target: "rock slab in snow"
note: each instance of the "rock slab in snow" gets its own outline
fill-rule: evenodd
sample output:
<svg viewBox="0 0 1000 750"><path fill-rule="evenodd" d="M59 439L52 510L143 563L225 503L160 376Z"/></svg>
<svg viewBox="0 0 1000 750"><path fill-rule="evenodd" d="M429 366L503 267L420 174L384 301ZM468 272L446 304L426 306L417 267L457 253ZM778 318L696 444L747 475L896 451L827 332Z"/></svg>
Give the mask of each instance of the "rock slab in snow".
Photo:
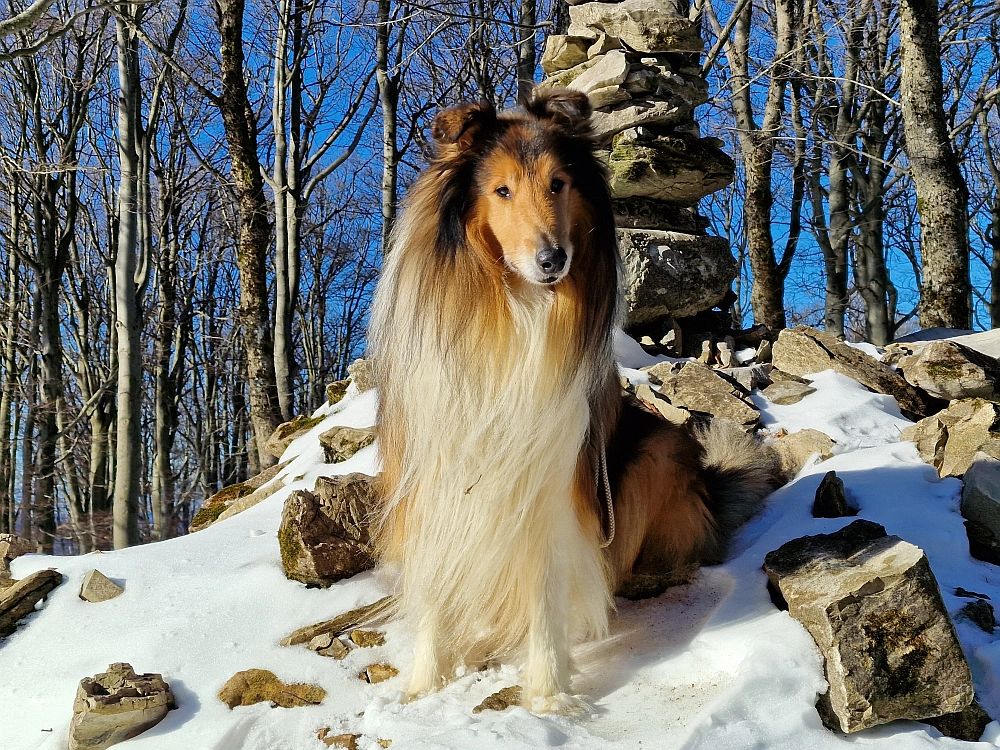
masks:
<svg viewBox="0 0 1000 750"><path fill-rule="evenodd" d="M790 405L798 403L806 396L816 392L816 389L808 385L799 383L792 381L781 381L772 384L764 389L761 393L772 403L778 405Z"/></svg>
<svg viewBox="0 0 1000 750"><path fill-rule="evenodd" d="M490 695L472 710L473 714L478 714L485 710L499 711L503 711L512 706L517 706L521 704L522 691L522 687L518 685L503 688L499 691Z"/></svg>
<svg viewBox="0 0 1000 750"><path fill-rule="evenodd" d="M177 705L168 684L156 673L137 675L128 663L116 663L109 666L107 672L83 679L79 685L73 707L73 718L70 725L69 750L100 750L137 736L159 723Z"/></svg>
<svg viewBox="0 0 1000 750"><path fill-rule="evenodd" d="M228 486L206 500L193 518L189 527L189 532L198 531L211 525L223 517L229 515L228 511L234 510L239 502L247 498L265 499L272 491L276 491L282 485L273 481L290 462L286 461L270 467L246 481Z"/></svg>
<svg viewBox="0 0 1000 750"><path fill-rule="evenodd" d="M32 613L39 601L43 600L55 587L62 583L64 577L54 569L46 569L31 574L0 589L0 639L4 638L16 630L18 621Z"/></svg>
<svg viewBox="0 0 1000 750"><path fill-rule="evenodd" d="M1000 460L979 452L964 477L964 484L960 509L966 523L970 544L970 553L975 558L1000 565Z"/></svg>
<svg viewBox="0 0 1000 750"><path fill-rule="evenodd" d="M373 567L374 561L370 535L370 521L378 502L377 479L364 474L355 473L331 478L320 477L313 493L302 489L291 494L285 502L278 536L284 570L287 577L314 586L327 587L335 582Z"/></svg>
<svg viewBox="0 0 1000 750"><path fill-rule="evenodd" d="M124 589L109 579L98 570L94 569L84 575L79 596L83 600L93 603L98 603L112 599L124 593Z"/></svg>
<svg viewBox="0 0 1000 750"><path fill-rule="evenodd" d="M237 673L227 681L218 694L218 698L231 709L240 706L247 706L263 702L270 702L272 706L288 708L300 706L321 704L327 693L322 687L303 683L286 684L270 671L261 669L249 669Z"/></svg>
<svg viewBox="0 0 1000 750"><path fill-rule="evenodd" d="M394 599L390 596L386 596L371 604L356 608L328 620L298 629L280 642L281 646L291 646L309 643L318 636L326 634L332 638L340 635L350 629L369 624L381 620L390 613L394 605Z"/></svg>
<svg viewBox="0 0 1000 750"><path fill-rule="evenodd" d="M926 557L920 549L894 536L887 536L883 526L859 519L837 533L803 537L789 542L766 556L763 570L789 606L789 613L809 630L824 657L829 690L817 705L825 724L847 733L899 719L923 719L962 711L974 700L971 675Z"/></svg>
<svg viewBox="0 0 1000 750"><path fill-rule="evenodd" d="M932 341L914 355L902 357L897 364L907 381L935 397L949 401L965 398L978 398L995 399L1000 391L1000 361L984 354L951 341Z"/></svg>
<svg viewBox="0 0 1000 750"><path fill-rule="evenodd" d="M947 408L903 430L899 440L915 442L922 459L935 467L941 477L951 476L960 477L967 472L980 452L994 458L1000 458L1000 404L982 399L963 399L951 403Z"/></svg>
<svg viewBox="0 0 1000 750"><path fill-rule="evenodd" d="M775 368L791 374L800 376L832 369L854 379L873 391L893 396L897 401L902 411L920 417L928 413L930 406L926 397L891 368L865 353L839 340L831 334L806 326L799 326L793 329L782 330L773 346L772 362Z"/></svg>
<svg viewBox="0 0 1000 750"><path fill-rule="evenodd" d="M819 461L824 461L832 457L832 449L836 442L823 432L811 428L807 428L778 438L773 445L779 457L783 474L789 480L795 476L806 464L812 456L818 456Z"/></svg>
<svg viewBox="0 0 1000 750"><path fill-rule="evenodd" d="M276 458L280 458L292 441L303 435L322 421L325 417L310 417L298 415L290 421L278 426L268 439L265 445L265 449Z"/></svg>
<svg viewBox="0 0 1000 750"><path fill-rule="evenodd" d="M375 428L357 428L345 426L338 426L322 433L319 437L319 441L323 448L326 463L339 463L350 458L363 448L373 443L376 437Z"/></svg>

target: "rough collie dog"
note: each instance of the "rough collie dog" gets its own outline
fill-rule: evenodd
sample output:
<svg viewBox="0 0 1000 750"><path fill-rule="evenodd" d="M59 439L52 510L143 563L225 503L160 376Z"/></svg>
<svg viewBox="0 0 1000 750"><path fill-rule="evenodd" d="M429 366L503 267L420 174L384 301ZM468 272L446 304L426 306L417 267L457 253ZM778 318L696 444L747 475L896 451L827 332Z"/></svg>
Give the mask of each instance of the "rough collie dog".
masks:
<svg viewBox="0 0 1000 750"><path fill-rule="evenodd" d="M439 113L431 130L438 154L411 189L377 288L369 343L381 391L378 424L385 501L379 535L383 564L399 570L399 612L416 627L417 639L408 693L413 697L440 687L460 667L514 654L524 660L522 703L536 712L573 710L576 700L568 695L571 645L580 639L605 635L614 592L636 572L669 572L717 555L724 535L747 518L769 488L770 464L744 434L717 428L695 435L624 401L611 346L620 308L619 261L611 202L604 170L595 157L586 95L564 90L537 92L522 112L498 114L486 105L466 104Z"/></svg>

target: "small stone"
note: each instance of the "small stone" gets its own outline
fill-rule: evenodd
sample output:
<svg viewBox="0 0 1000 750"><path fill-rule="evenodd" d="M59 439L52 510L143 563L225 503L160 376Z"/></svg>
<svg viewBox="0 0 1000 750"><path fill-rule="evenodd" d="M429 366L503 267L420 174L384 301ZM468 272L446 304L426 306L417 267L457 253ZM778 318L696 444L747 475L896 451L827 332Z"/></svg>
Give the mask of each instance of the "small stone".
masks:
<svg viewBox="0 0 1000 750"><path fill-rule="evenodd" d="M338 638L332 638L329 646L317 650L317 653L322 656L333 658L336 660L342 660L350 653L351 649L345 645L343 641Z"/></svg>
<svg viewBox="0 0 1000 750"><path fill-rule="evenodd" d="M773 383L770 376L771 367L767 364L756 364L747 366L719 369L718 373L737 383L747 392L765 388Z"/></svg>
<svg viewBox="0 0 1000 750"><path fill-rule="evenodd" d="M331 645L335 637L329 633L322 633L310 640L307 646L308 650L316 651L327 648Z"/></svg>
<svg viewBox="0 0 1000 750"><path fill-rule="evenodd" d="M344 733L346 734L332 735L328 734L332 731L328 728L322 728L316 733L319 740L329 747L339 747L348 750L358 750L357 740L363 735Z"/></svg>
<svg viewBox="0 0 1000 750"><path fill-rule="evenodd" d="M968 742L978 742L982 737L986 727L993 720L980 705L974 700L967 708L960 712L948 714L930 719L924 719L923 723L933 726L945 736Z"/></svg>
<svg viewBox="0 0 1000 750"><path fill-rule="evenodd" d="M988 595L967 590L962 587L956 587L955 591L955 595L959 597L989 600L991 599Z"/></svg>
<svg viewBox="0 0 1000 750"><path fill-rule="evenodd" d="M816 491L812 512L813 517L820 518L835 518L853 516L857 515L858 511L850 506L847 501L843 481L837 476L836 472L831 470L822 479Z"/></svg>
<svg viewBox="0 0 1000 750"><path fill-rule="evenodd" d="M485 710L499 711L503 711L512 706L520 705L522 694L522 690L521 686L516 685L504 688L486 698L471 711L475 714L478 714Z"/></svg>
<svg viewBox="0 0 1000 750"><path fill-rule="evenodd" d="M328 634L332 637L343 633L350 629L384 619L392 609L394 605L394 599L390 596L386 596L373 603L353 609L334 618L309 626L298 629L279 643L283 646L292 646L310 643L317 635Z"/></svg>
<svg viewBox="0 0 1000 750"><path fill-rule="evenodd" d="M763 568L775 593L787 603L789 614L807 627L824 657L829 690L817 705L825 725L849 733L899 719L919 720L963 711L973 700L972 677L925 554L918 548L897 537L886 535L883 526L859 519L838 532L799 538L766 555Z"/></svg>
<svg viewBox="0 0 1000 750"><path fill-rule="evenodd" d="M389 748L392 744L392 739L378 739L377 742L381 748Z"/></svg>
<svg viewBox="0 0 1000 750"><path fill-rule="evenodd" d="M69 750L100 750L137 736L159 723L177 705L168 685L159 674L136 674L128 663L116 663L109 666L107 672L81 679L75 698L69 734Z"/></svg>
<svg viewBox="0 0 1000 750"><path fill-rule="evenodd" d="M326 463L337 463L342 462L352 457L360 450L370 445L375 441L376 433L374 428L356 428L345 426L337 426L320 434L319 441L323 448Z"/></svg>
<svg viewBox="0 0 1000 750"><path fill-rule="evenodd" d="M758 345L754 359L759 363L767 363L772 361L772 343L768 340L764 340Z"/></svg>
<svg viewBox="0 0 1000 750"><path fill-rule="evenodd" d="M636 397L645 404L651 407L665 419L674 424L685 424L691 416L689 411L672 405L667 399L657 394L648 386L643 384L636 387Z"/></svg>
<svg viewBox="0 0 1000 750"><path fill-rule="evenodd" d="M722 368L731 368L734 361L734 350L735 342L731 336L726 336L724 339L716 343L717 361Z"/></svg>
<svg viewBox="0 0 1000 750"><path fill-rule="evenodd" d="M361 648L369 648L385 645L385 633L378 631L370 631L357 629L350 632L350 637L351 641Z"/></svg>
<svg viewBox="0 0 1000 750"><path fill-rule="evenodd" d="M95 568L84 575L79 596L83 600L94 603L110 600L124 593L124 588L116 584Z"/></svg>
<svg viewBox="0 0 1000 750"><path fill-rule="evenodd" d="M343 398L351 382L350 378L329 383L326 387L326 393L328 404L332 406L340 402Z"/></svg>
<svg viewBox="0 0 1000 750"><path fill-rule="evenodd" d="M374 369L370 361L366 359L357 359L350 365L347 368L351 380L355 385L359 393L363 393L376 387L376 381Z"/></svg>
<svg viewBox="0 0 1000 750"><path fill-rule="evenodd" d="M394 677L399 674L398 670L394 667L388 664L382 663L377 663L369 666L359 673L358 677L367 682L373 684L381 683Z"/></svg>
<svg viewBox="0 0 1000 750"><path fill-rule="evenodd" d="M795 404L802 400L805 396L815 393L817 389L810 386L790 381L783 381L774 383L762 391L762 394L775 405L790 405Z"/></svg>
<svg viewBox="0 0 1000 750"><path fill-rule="evenodd" d="M817 430L809 428L780 437L772 444L779 456L783 474L789 480L798 474L812 456L818 456L820 462L826 460L833 456L832 449L835 443L829 436Z"/></svg>
<svg viewBox="0 0 1000 750"><path fill-rule="evenodd" d="M239 672L229 679L218 693L219 699L231 708L252 705L263 702L270 702L273 707L291 707L320 704L326 696L325 690L318 686L306 684L286 684L268 670L250 669Z"/></svg>
<svg viewBox="0 0 1000 750"><path fill-rule="evenodd" d="M588 49L592 44L591 40L583 37L564 35L550 35L546 40L545 47L540 64L545 75L550 76L559 71L570 69L588 60Z"/></svg>
<svg viewBox="0 0 1000 750"><path fill-rule="evenodd" d="M265 449L276 458L280 459L287 447L296 439L305 434L325 419L325 417L315 417L297 416L290 421L279 425L271 435L265 445Z"/></svg>
<svg viewBox="0 0 1000 750"><path fill-rule="evenodd" d="M976 599L975 601L965 604L958 613L958 617L969 620L986 632L991 634L995 631L996 623L995 613L992 606L988 601L981 599Z"/></svg>

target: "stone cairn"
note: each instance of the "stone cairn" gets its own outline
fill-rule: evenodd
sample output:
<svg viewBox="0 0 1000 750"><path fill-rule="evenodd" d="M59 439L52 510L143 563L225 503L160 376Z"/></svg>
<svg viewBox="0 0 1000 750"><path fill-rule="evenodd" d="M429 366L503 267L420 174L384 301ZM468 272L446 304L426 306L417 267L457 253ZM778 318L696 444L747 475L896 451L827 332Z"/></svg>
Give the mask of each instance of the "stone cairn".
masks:
<svg viewBox="0 0 1000 750"><path fill-rule="evenodd" d="M601 156L608 165L621 249L627 272L628 331L634 335L651 337L643 344L681 356L681 328L693 332L704 329L705 311L732 303L730 286L738 270L726 239L706 235L708 221L697 213L697 201L733 182L735 166L717 138L701 138L694 115L695 107L708 102L708 87L698 63L703 44L697 24L681 14L676 0L631 0L577 4L570 0L568 34L549 36L540 66L548 76L539 87L566 87L587 93L594 110L592 121L602 147ZM700 313L701 324L690 324L692 317Z"/></svg>

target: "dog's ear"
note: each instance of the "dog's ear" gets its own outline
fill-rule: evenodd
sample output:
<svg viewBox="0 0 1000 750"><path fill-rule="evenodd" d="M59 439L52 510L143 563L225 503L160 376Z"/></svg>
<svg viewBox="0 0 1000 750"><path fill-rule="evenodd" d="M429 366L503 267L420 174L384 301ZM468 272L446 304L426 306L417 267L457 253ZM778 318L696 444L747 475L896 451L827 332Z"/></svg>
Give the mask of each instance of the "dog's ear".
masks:
<svg viewBox="0 0 1000 750"><path fill-rule="evenodd" d="M436 115L431 127L431 135L437 143L439 151L452 150L463 151L471 146L482 132L496 121L496 113L492 106L484 102L482 103L465 103L445 110Z"/></svg>
<svg viewBox="0 0 1000 750"><path fill-rule="evenodd" d="M529 101L524 104L526 110L537 118L549 120L576 134L585 134L590 132L590 119L592 108L587 95L581 92L564 88L542 89L535 88Z"/></svg>

